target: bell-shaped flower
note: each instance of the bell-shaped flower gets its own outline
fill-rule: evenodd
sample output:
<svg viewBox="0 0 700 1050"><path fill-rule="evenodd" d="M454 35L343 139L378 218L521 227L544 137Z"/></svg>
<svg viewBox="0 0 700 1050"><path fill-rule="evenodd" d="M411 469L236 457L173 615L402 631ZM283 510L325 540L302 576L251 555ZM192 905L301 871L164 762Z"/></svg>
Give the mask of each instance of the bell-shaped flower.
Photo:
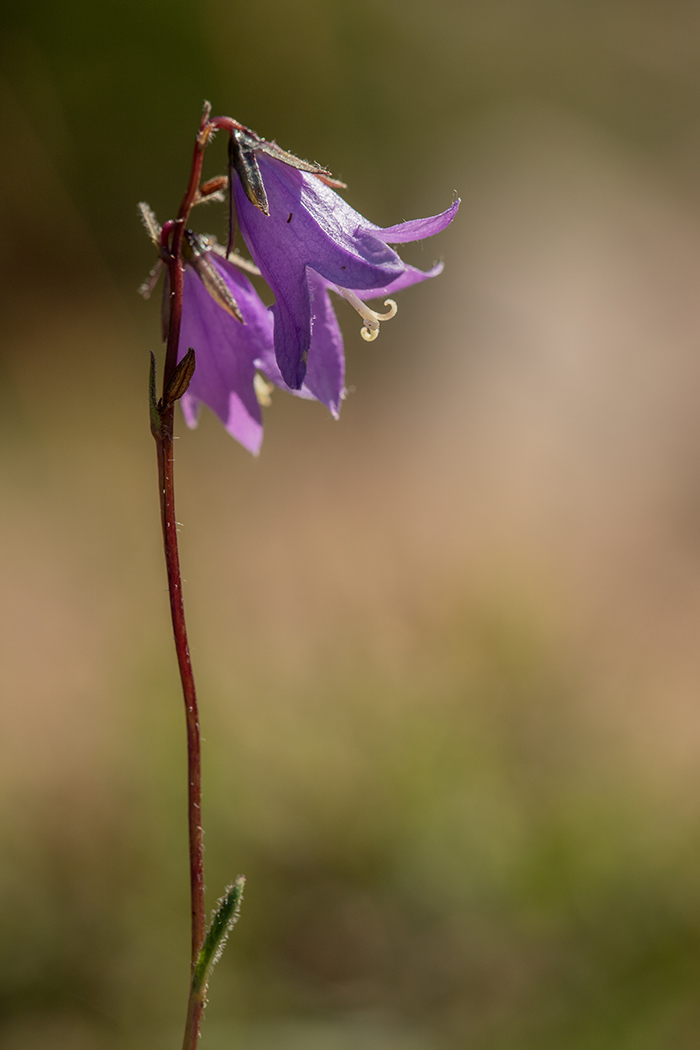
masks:
<svg viewBox="0 0 700 1050"><path fill-rule="evenodd" d="M196 367L188 388L181 400L183 415L189 427L196 426L202 402L218 415L228 432L255 455L260 449L263 433L260 405L256 388L260 389L256 364L261 348L272 344L272 318L246 274L236 264L205 248L197 254L190 252L185 267L181 328L178 349L178 363L191 347L195 349ZM203 248L202 240L197 238L198 247Z"/></svg>
<svg viewBox="0 0 700 1050"><path fill-rule="evenodd" d="M389 245L423 239L443 230L453 219L459 206L459 200L440 215L381 228L367 221L334 191L326 172L300 161L249 132L233 134L231 177L236 173L233 189L239 226L252 256L274 294L274 348L279 370L290 388L300 388L311 365L309 357L313 329L328 312L318 302L316 274L324 286L334 288L352 303L363 318L365 331L373 338L380 321L395 313L395 303L386 315L368 309L362 300L394 291L437 274L439 267L425 273L407 265Z"/></svg>
<svg viewBox="0 0 700 1050"><path fill-rule="evenodd" d="M228 432L255 455L260 449L263 432L260 405L269 404L269 389L265 379L297 396L322 401L337 419L344 390L344 365L340 333L335 317L320 287L318 291L319 306L305 383L297 390L289 388L277 367L273 346L273 317L241 267L252 268L236 256L231 260L220 255L212 241L188 233L178 363L191 347L195 348L196 370L181 402L184 418L190 427L196 426L202 402L218 415Z"/></svg>
<svg viewBox="0 0 700 1050"><path fill-rule="evenodd" d="M191 346L195 351L196 367L187 389L180 400L185 421L191 428L197 425L202 403L207 405L221 420L231 435L255 455L260 451L263 433L260 405L269 405L271 388L267 380L298 397L319 400L337 417L344 390L342 343L335 318L328 307L328 317L319 319L312 345L306 383L298 390L290 389L282 377L275 359L273 344L273 316L262 301L245 271L257 273L256 267L237 256L226 258L214 239L200 236L188 230L185 234L183 303L177 362L182 360ZM154 242L158 243L160 228L147 205L141 205L142 216ZM140 291L148 298L164 265L160 262ZM163 295L164 333L166 337L169 292L167 270Z"/></svg>

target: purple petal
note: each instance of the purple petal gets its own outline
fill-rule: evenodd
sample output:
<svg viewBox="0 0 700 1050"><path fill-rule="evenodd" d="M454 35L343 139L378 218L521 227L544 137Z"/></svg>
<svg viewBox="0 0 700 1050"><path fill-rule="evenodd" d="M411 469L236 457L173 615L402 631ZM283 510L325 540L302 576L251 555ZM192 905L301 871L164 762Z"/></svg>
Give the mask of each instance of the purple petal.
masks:
<svg viewBox="0 0 700 1050"><path fill-rule="evenodd" d="M260 409L254 390L255 360L261 348L272 346L272 327L270 315L248 279L232 264L212 253L211 261L216 265L238 303L246 323L242 325L214 301L193 269L185 267L182 322L178 352L179 361L191 345L196 351L196 368L190 386L183 400L183 413L189 426L196 425L199 402L203 402L219 416L229 433L256 455L262 440L262 425Z"/></svg>
<svg viewBox="0 0 700 1050"><path fill-rule="evenodd" d="M255 366L266 378L278 387L298 398L309 400L315 399L313 395L308 389L305 384L299 389L291 388L285 381L280 370L275 356L274 349L268 348L261 352L255 360Z"/></svg>
<svg viewBox="0 0 700 1050"><path fill-rule="evenodd" d="M290 387L299 389L306 373L306 354L311 344L311 309L306 270L307 266L331 281L358 288L373 287L399 277L403 268L398 255L377 237L364 235L365 221L331 189L314 177L261 154L259 159L269 203L269 215L265 216L251 204L237 180L235 186L237 212L241 229L253 257L275 295L275 350L282 375Z"/></svg>
<svg viewBox="0 0 700 1050"><path fill-rule="evenodd" d="M412 220L393 226L385 228L372 227L375 233L382 241L390 244L412 242L426 238L442 231L453 221L460 206L460 199L458 199L445 211L437 215L421 219Z"/></svg>
<svg viewBox="0 0 700 1050"><path fill-rule="evenodd" d="M403 273L394 281L380 288L368 289L350 289L361 293L361 298L368 299L393 294L415 284L439 275L444 268L444 263L439 262L426 272L411 266L406 265Z"/></svg>
<svg viewBox="0 0 700 1050"><path fill-rule="evenodd" d="M305 384L314 396L329 408L334 417L338 418L344 387L345 372L342 334L327 289L327 282L312 270L308 270L308 277L312 306L312 333Z"/></svg>
<svg viewBox="0 0 700 1050"><path fill-rule="evenodd" d="M182 397L180 401L181 409L187 425L192 429L198 426L202 402L191 393L189 388Z"/></svg>
<svg viewBox="0 0 700 1050"><path fill-rule="evenodd" d="M308 360L308 366L304 383L299 390L290 388L284 380L273 352L268 350L260 354L256 364L268 379L280 387L299 397L319 400L328 407L334 417L338 418L344 387L344 360L342 335L328 293L329 283L309 269L308 278L312 316L312 332Z"/></svg>
<svg viewBox="0 0 700 1050"><path fill-rule="evenodd" d="M312 310L307 273L311 271L337 285L370 295L383 293L393 286L395 290L434 275L406 267L387 243L420 239L442 230L455 216L459 202L440 215L383 229L368 222L323 181L260 152L257 157L267 196L270 214L265 215L250 202L237 177L234 188L240 228L254 259L274 294L274 348L281 375L290 388L299 389L307 373L307 359L312 343ZM316 323L327 330L321 341L328 349L317 358L325 365L335 356L336 364L333 380L326 372L313 378L320 399L338 409L337 361L339 338L331 330L333 325L325 308L319 310Z"/></svg>
<svg viewBox="0 0 700 1050"><path fill-rule="evenodd" d="M283 296L281 289L272 284L270 279L266 277L276 295L276 300L271 309L274 320L274 346L277 362L286 383L291 389L299 389L305 377L311 337L311 313L308 289L306 281L294 282L294 288L287 287ZM260 265L261 271L265 274L264 268Z"/></svg>
<svg viewBox="0 0 700 1050"><path fill-rule="evenodd" d="M270 216L265 216L249 203L244 213L248 221L252 215L257 222L256 232L263 234L263 243L271 238L274 229L274 249L280 248L287 255L285 260L275 259L276 263L290 262L294 268L309 266L329 280L359 287L379 283L389 272L398 277L402 260L377 236L362 243L357 232L369 226L366 220L332 189L319 179L261 154L259 161L268 197ZM237 181L238 200L244 195Z"/></svg>

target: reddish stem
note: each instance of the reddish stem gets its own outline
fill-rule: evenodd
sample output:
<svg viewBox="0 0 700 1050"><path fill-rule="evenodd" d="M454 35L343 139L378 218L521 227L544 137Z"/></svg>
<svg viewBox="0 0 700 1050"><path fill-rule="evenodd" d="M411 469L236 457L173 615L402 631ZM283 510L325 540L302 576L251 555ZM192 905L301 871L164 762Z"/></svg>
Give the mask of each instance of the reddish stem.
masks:
<svg viewBox="0 0 700 1050"><path fill-rule="evenodd" d="M174 405L165 406L165 394L176 368L181 324L184 283L182 251L185 228L200 184L204 149L213 129L209 123L209 113L206 109L195 144L189 182L177 219L163 227L164 247L168 253L170 301L168 336L163 377L163 394L158 410L158 424L153 427L157 450L161 514L172 622L177 658L185 704L188 766L188 815L191 904L191 961L193 974L204 941L206 929L204 898L203 839L201 816L201 743L196 691L188 644L179 560L174 491L174 460L173 449ZM183 1050L195 1050L198 1041L203 1007L202 999L190 992ZM169 250L166 243L171 238Z"/></svg>
<svg viewBox="0 0 700 1050"><path fill-rule="evenodd" d="M161 513L174 639L185 705L187 740L189 856L191 903L191 961L193 973L204 940L206 927L204 897L203 840L201 817L201 741L196 691L188 644L179 560L174 492L173 449L173 425L174 409L173 405L161 415L161 432L156 435ZM190 995L183 1050L194 1050L198 1042L203 1004Z"/></svg>
<svg viewBox="0 0 700 1050"><path fill-rule="evenodd" d="M170 283L170 315L163 380L163 391L165 391L176 368L181 322L184 281L184 268L182 260L182 248L186 224L193 205L201 179L204 149L212 130L211 124L203 122L195 143L189 183L178 213L177 221L173 225L172 239L168 264Z"/></svg>
<svg viewBox="0 0 700 1050"><path fill-rule="evenodd" d="M188 812L191 901L191 930L192 966L196 963L205 935L203 844L201 820L201 753L199 720L195 685L189 650L183 600L178 547L174 492L173 449L173 422L174 410L171 406L161 417L161 433L156 437L161 513L174 639L185 705L187 738L188 774Z"/></svg>
<svg viewBox="0 0 700 1050"><path fill-rule="evenodd" d="M232 118L225 116L209 117L208 122L213 129L221 129L227 131L231 134L236 131L250 132L248 128Z"/></svg>

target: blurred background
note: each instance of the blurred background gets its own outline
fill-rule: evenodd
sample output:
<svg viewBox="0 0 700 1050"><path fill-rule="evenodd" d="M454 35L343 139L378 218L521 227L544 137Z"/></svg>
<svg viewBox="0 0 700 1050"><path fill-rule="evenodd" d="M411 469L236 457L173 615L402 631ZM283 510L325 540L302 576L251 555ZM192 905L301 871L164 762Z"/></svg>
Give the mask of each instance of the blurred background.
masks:
<svg viewBox="0 0 700 1050"><path fill-rule="evenodd" d="M178 423L178 504L189 619L204 735L208 905L240 871L249 877L243 915L213 980L201 1047L258 1050L691 1050L700 1024L700 75L700 8L687 0L257 0L102 0L39 1L6 10L2 40L0 197L3 211L0 419L0 1039L1 1050L167 1050L182 1039L189 952L184 726L170 631L146 395L149 350L159 350L158 306L135 295L154 260L135 208L145 198L163 221L178 210L203 99L347 181L349 202L381 226L444 210L459 193L463 208L449 231L402 254L423 268L444 256L445 274L400 296L399 315L370 346L360 339L358 317L341 302L351 392L336 423L321 406L275 394L260 459L251 459L207 412L194 433ZM217 205L195 216L201 231L223 235L226 209ZM223 170L223 138L208 151L207 175Z"/></svg>

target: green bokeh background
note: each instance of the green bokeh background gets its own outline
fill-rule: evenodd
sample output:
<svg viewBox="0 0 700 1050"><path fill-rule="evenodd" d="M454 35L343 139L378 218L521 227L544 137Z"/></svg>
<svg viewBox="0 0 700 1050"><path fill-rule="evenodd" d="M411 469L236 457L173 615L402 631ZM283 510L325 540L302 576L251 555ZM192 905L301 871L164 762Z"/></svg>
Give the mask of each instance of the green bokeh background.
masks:
<svg viewBox="0 0 700 1050"><path fill-rule="evenodd" d="M320 407L274 395L261 458L253 460L207 415L195 433L180 426L177 459L182 555L204 733L206 861L209 904L239 871L249 878L242 919L213 978L202 1050L448 1050L691 1050L700 1025L700 499L697 394L700 384L700 7L683 1L360 0L38 3L4 12L0 90L3 220L0 415L0 1049L171 1048L182 1037L188 964L184 731L170 636L146 395L148 350L157 350L158 308L134 295L154 260L134 205L146 198L163 221L178 209L203 99L346 180L348 200L379 225L440 211L461 194L460 219L437 240L404 252L418 266L445 257L445 275L402 296L398 315L370 348L360 341L356 316L341 306L351 392L337 424ZM201 229L221 234L226 216L214 207L197 217ZM210 175L222 169L223 141L206 158Z"/></svg>

